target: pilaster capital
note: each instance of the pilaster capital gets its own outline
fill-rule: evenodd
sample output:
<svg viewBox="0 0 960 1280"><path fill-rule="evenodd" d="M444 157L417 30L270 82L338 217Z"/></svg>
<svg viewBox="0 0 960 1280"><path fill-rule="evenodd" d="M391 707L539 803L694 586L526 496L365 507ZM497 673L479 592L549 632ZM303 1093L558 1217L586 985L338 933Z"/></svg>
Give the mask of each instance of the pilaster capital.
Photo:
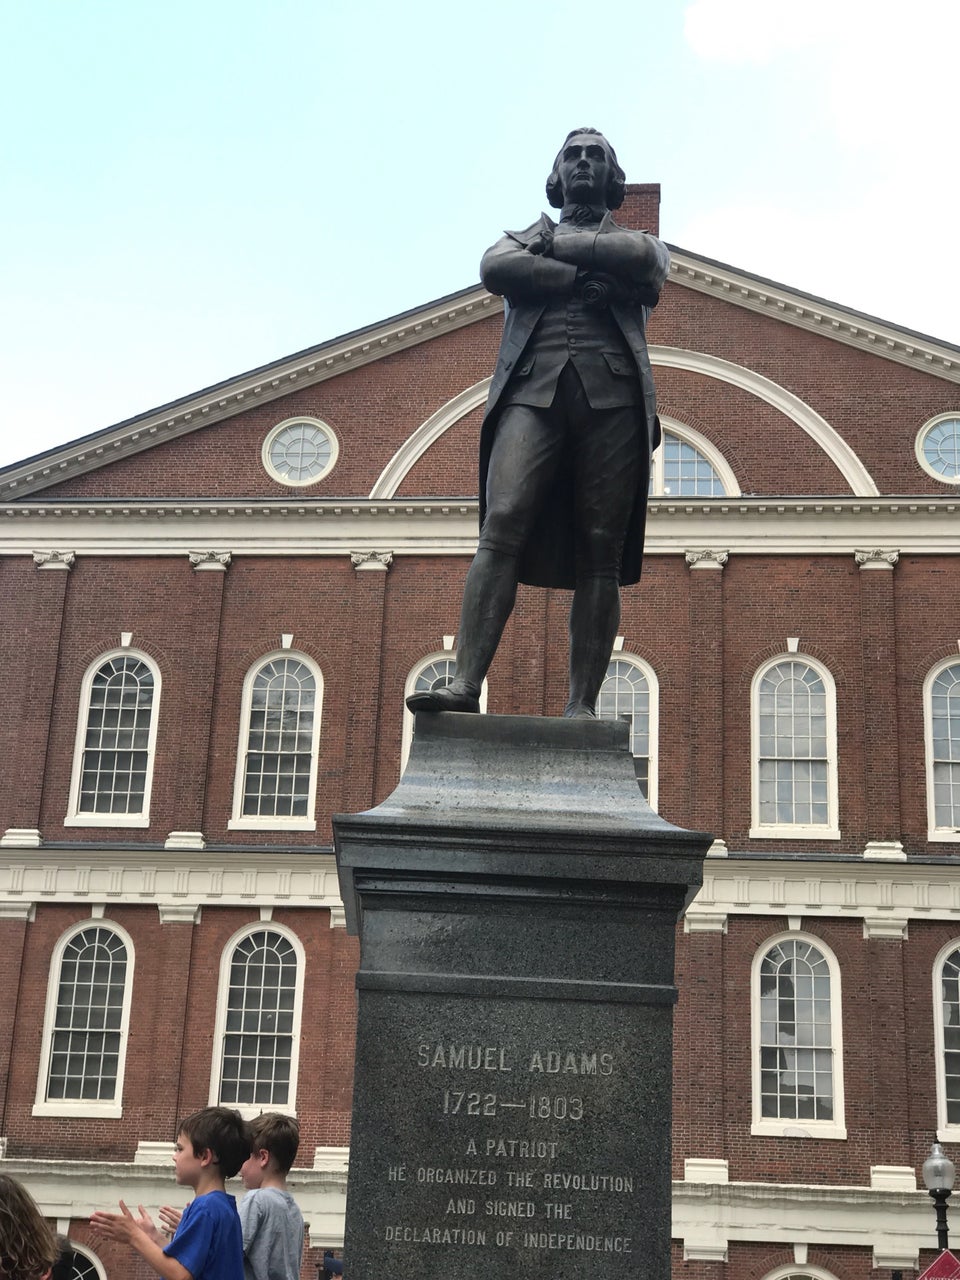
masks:
<svg viewBox="0 0 960 1280"><path fill-rule="evenodd" d="M892 570L898 562L900 553L897 549L887 550L878 548L867 550L855 550L855 562L861 570L871 570L875 569Z"/></svg>
<svg viewBox="0 0 960 1280"><path fill-rule="evenodd" d="M686 563L691 570L722 570L729 558L729 552L725 550L702 549L700 550L687 550L684 554Z"/></svg>
<svg viewBox="0 0 960 1280"><path fill-rule="evenodd" d="M48 570L59 570L68 571L73 567L76 557L73 551L42 550L33 552L34 565L39 569Z"/></svg>
<svg viewBox="0 0 960 1280"><path fill-rule="evenodd" d="M387 572L392 563L394 553L387 551L364 550L351 552L351 563L357 571L374 571Z"/></svg>
<svg viewBox="0 0 960 1280"><path fill-rule="evenodd" d="M192 551L188 553L190 564L195 571L213 571L226 572L232 561L232 553L227 551L204 550L206 551Z"/></svg>

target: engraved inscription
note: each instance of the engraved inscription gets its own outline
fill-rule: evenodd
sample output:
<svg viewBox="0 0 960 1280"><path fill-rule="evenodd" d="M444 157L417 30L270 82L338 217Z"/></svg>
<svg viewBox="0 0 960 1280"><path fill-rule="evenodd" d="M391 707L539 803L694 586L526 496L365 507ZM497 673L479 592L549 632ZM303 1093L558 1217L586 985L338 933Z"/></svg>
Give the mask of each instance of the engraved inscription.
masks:
<svg viewBox="0 0 960 1280"><path fill-rule="evenodd" d="M641 1189L633 1171L579 1166L585 1130L591 1133L598 1122L616 1120L608 1114L607 1083L622 1070L616 1050L602 1044L573 1048L423 1037L407 1059L419 1071L438 1077L436 1091L424 1081L423 1105L433 1096L435 1125L428 1127L432 1158L418 1163L386 1164L386 1181L396 1190L393 1211L378 1233L389 1245L430 1245L631 1255L631 1202ZM490 1089L471 1087L471 1073L497 1073ZM487 1189L488 1195L460 1193L459 1188Z"/></svg>

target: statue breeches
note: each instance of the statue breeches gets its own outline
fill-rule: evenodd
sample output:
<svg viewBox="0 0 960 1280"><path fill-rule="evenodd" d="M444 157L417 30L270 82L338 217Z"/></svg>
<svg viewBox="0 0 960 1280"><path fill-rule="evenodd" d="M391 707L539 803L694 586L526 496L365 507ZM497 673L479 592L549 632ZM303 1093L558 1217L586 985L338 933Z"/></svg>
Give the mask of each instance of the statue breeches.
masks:
<svg viewBox="0 0 960 1280"><path fill-rule="evenodd" d="M619 580L623 544L640 485L645 494L649 454L641 407L635 404L605 409L592 408L572 362L560 373L556 394L549 408L507 403L498 417L487 476L486 513L479 540L480 548L517 556L523 551L545 504L562 499L572 507L564 517L574 523L577 577L611 577Z"/></svg>

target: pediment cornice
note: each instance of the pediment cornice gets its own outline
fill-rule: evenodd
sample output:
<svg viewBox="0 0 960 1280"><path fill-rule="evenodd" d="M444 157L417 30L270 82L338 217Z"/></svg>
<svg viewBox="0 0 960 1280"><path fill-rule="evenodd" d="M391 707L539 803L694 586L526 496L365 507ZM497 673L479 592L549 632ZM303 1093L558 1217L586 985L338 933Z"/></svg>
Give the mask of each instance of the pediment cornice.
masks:
<svg viewBox="0 0 960 1280"><path fill-rule="evenodd" d="M292 356L197 393L24 462L0 470L0 500L12 500L33 493L243 412L255 404L265 403L421 343L503 311L503 301L478 286Z"/></svg>
<svg viewBox="0 0 960 1280"><path fill-rule="evenodd" d="M319 382L502 312L503 302L478 285L419 308L282 359L0 471L0 500L14 501L208 425ZM955 383L960 383L960 348L816 298L671 246L670 280L677 284Z"/></svg>
<svg viewBox="0 0 960 1280"><path fill-rule="evenodd" d="M960 382L960 348L806 294L698 256L671 245L670 280L677 284L774 318L851 346L954 382Z"/></svg>
<svg viewBox="0 0 960 1280"><path fill-rule="evenodd" d="M478 503L474 497L378 500L361 498L325 501L197 500L30 502L0 505L0 555L46 556L205 555L352 555L356 553L406 555L472 555L476 547ZM869 546L909 554L960 554L960 493L942 497L796 497L654 498L649 502L645 555L679 554L709 546L733 554L856 554Z"/></svg>

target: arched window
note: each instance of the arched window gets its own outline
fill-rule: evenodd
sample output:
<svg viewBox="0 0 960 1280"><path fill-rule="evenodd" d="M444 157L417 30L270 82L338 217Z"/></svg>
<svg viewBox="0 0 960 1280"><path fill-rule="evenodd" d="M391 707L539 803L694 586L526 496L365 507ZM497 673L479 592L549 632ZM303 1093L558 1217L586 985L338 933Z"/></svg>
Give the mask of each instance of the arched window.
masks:
<svg viewBox="0 0 960 1280"><path fill-rule="evenodd" d="M421 660L410 672L405 683L401 746L401 773L405 767L409 754L413 733L413 715L405 705L405 698L414 692L426 692L450 684L456 668L456 655L453 651L433 654ZM485 713L487 702L487 681L484 680L480 695L480 711Z"/></svg>
<svg viewBox="0 0 960 1280"><path fill-rule="evenodd" d="M706 497L737 496L740 490L733 472L714 445L702 434L682 424L663 418L663 443L653 456L649 492L654 497Z"/></svg>
<svg viewBox="0 0 960 1280"><path fill-rule="evenodd" d="M600 719L625 719L630 725L630 749L634 756L637 777L642 791L652 807L657 808L657 777L656 756L658 713L658 686L656 677L651 667L640 659L632 656L618 655L609 663L597 702L597 714Z"/></svg>
<svg viewBox="0 0 960 1280"><path fill-rule="evenodd" d="M67 1269L64 1274L65 1280L104 1280L106 1273L91 1254L77 1246L71 1241L65 1252Z"/></svg>
<svg viewBox="0 0 960 1280"><path fill-rule="evenodd" d="M149 826L149 811L160 688L160 671L146 655L126 650L100 658L88 670L81 685L80 708L67 825L108 826Z"/></svg>
<svg viewBox="0 0 960 1280"><path fill-rule="evenodd" d="M928 675L924 688L925 731L927 764L928 840L960 840L960 662L953 661L939 664Z"/></svg>
<svg viewBox="0 0 960 1280"><path fill-rule="evenodd" d="M303 980L304 956L300 941L289 931L273 924L245 930L229 942L222 959L210 1103L234 1106L253 1116L265 1108L293 1112L295 1103Z"/></svg>
<svg viewBox="0 0 960 1280"><path fill-rule="evenodd" d="M936 1048L936 1073L938 1108L938 1136L941 1141L960 1141L960 942L953 941L940 952L934 965L933 982L934 1029Z"/></svg>
<svg viewBox="0 0 960 1280"><path fill-rule="evenodd" d="M232 829L259 827L315 830L314 817L322 692L322 679L319 669L305 656L284 652L260 661L247 675L243 690L233 816L228 824Z"/></svg>
<svg viewBox="0 0 960 1280"><path fill-rule="evenodd" d="M116 925L90 922L64 936L53 954L49 979L40 1072L34 1114L121 1116L123 1076L133 974L133 945L127 934Z"/></svg>
<svg viewBox="0 0 960 1280"><path fill-rule="evenodd" d="M840 972L834 956L820 940L797 934L772 939L755 956L752 979L753 1133L780 1136L846 1137L843 1110L842 1039L840 1016Z"/></svg>
<svg viewBox="0 0 960 1280"><path fill-rule="evenodd" d="M753 816L750 837L772 837L838 839L836 752L836 690L830 672L810 659L790 655L779 658L759 669L753 684L752 732Z"/></svg>

